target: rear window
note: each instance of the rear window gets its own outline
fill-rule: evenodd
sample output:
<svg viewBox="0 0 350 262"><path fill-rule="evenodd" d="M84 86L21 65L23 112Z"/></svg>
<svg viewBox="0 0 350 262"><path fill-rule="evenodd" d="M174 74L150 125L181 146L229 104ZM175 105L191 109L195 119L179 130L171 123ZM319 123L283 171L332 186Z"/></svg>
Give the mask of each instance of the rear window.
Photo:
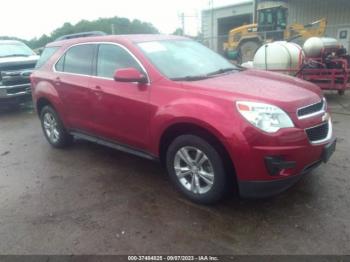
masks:
<svg viewBox="0 0 350 262"><path fill-rule="evenodd" d="M43 66L53 55L58 49L58 47L48 47L46 48L45 48L41 55L41 56L37 63L35 67L37 69Z"/></svg>

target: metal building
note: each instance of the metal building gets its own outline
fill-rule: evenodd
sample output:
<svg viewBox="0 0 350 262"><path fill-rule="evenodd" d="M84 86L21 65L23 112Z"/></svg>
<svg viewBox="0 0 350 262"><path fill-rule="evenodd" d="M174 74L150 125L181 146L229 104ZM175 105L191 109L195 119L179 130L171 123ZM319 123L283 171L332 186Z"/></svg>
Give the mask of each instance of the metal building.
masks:
<svg viewBox="0 0 350 262"><path fill-rule="evenodd" d="M229 31L233 28L240 26L244 24L249 24L253 22L253 0L248 0L242 3L228 6L205 10L202 11L202 32L205 44L211 48L217 51L221 51L224 42L227 41L227 35Z"/></svg>
<svg viewBox="0 0 350 262"><path fill-rule="evenodd" d="M328 20L326 36L338 38L350 51L350 0L284 0L288 5L288 24L295 23L307 24L324 17ZM202 31L205 44L217 51L221 52L223 44L227 39L227 35L230 30L236 27L253 22L254 11L258 0L247 0L237 4L204 10L202 12Z"/></svg>

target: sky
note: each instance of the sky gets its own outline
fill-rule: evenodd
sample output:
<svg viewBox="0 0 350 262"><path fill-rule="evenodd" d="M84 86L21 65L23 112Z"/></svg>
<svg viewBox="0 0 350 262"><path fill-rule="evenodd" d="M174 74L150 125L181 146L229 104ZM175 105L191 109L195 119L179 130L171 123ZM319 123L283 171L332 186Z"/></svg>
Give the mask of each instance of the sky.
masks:
<svg viewBox="0 0 350 262"><path fill-rule="evenodd" d="M186 17L185 22L186 34L196 34L200 29L200 13L202 9L208 9L210 5L210 0L92 0L23 0L18 0L16 1L4 1L1 3L0 30L0 36L13 36L29 40L34 37L39 37L43 34L49 34L55 29L61 26L66 22L74 24L83 19L92 20L102 17L125 17L131 19L138 19L145 22L150 22L163 33L170 33L174 32L176 28L181 27L181 21L178 14L184 13ZM241 2L247 0L213 0L215 7Z"/></svg>

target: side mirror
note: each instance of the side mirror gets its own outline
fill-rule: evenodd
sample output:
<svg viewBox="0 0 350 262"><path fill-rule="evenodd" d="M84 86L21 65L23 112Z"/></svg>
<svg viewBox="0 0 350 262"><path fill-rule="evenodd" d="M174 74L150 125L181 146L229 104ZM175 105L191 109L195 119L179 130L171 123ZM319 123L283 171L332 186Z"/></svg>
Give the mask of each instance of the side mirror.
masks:
<svg viewBox="0 0 350 262"><path fill-rule="evenodd" d="M138 69L132 68L122 68L124 69L119 69L115 71L114 78L115 81L120 82L132 82L143 83L147 83L148 81L147 77L142 73L137 70Z"/></svg>

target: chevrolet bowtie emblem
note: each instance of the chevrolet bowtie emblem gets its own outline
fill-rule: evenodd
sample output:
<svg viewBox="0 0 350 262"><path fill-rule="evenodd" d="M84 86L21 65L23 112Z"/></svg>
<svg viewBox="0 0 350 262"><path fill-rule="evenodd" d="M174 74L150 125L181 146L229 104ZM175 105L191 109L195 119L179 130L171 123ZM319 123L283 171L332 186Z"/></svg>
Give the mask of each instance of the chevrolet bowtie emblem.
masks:
<svg viewBox="0 0 350 262"><path fill-rule="evenodd" d="M322 122L325 122L329 120L330 119L330 115L328 113L324 113L326 114L322 116Z"/></svg>

